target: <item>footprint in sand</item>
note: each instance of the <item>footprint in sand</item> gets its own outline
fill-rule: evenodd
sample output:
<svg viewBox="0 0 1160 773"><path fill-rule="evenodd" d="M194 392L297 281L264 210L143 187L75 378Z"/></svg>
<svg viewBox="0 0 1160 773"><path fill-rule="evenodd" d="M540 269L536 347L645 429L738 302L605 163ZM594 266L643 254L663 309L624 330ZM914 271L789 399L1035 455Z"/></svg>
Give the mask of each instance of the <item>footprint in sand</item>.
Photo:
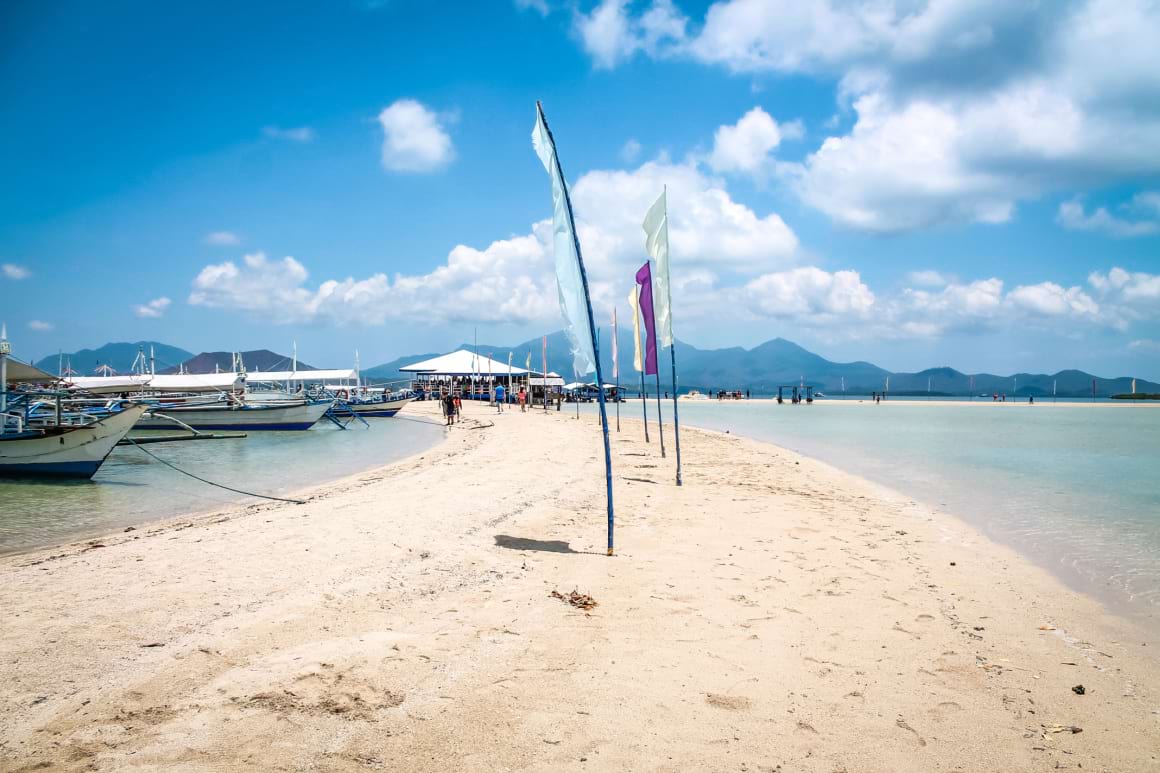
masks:
<svg viewBox="0 0 1160 773"><path fill-rule="evenodd" d="M752 707L752 702L749 698L742 696L732 696L714 693L706 693L706 702L710 705L718 708L736 711L747 710Z"/></svg>
<svg viewBox="0 0 1160 773"><path fill-rule="evenodd" d="M896 720L896 726L913 734L916 739L919 746L924 748L927 744L924 738L906 722L904 718L900 717Z"/></svg>

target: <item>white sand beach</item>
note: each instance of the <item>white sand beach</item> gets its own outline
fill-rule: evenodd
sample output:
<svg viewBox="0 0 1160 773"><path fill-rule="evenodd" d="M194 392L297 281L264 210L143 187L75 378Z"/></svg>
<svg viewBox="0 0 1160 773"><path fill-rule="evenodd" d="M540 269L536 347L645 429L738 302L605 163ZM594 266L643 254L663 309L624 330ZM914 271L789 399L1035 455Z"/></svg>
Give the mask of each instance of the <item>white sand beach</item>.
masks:
<svg viewBox="0 0 1160 773"><path fill-rule="evenodd" d="M1160 641L954 518L877 485L767 444L691 428L681 433L686 485L674 487L671 428L666 460L631 419L613 437L618 554L606 557L603 462L596 421L569 412L495 413L483 405L464 405L467 421L427 454L309 491L306 505L267 503L149 525L70 546L0 558L0 766L3 770L334 771L689 770L776 771L1160 771ZM433 404L411 404L403 415L438 420ZM566 602L573 589L597 602L587 611Z"/></svg>

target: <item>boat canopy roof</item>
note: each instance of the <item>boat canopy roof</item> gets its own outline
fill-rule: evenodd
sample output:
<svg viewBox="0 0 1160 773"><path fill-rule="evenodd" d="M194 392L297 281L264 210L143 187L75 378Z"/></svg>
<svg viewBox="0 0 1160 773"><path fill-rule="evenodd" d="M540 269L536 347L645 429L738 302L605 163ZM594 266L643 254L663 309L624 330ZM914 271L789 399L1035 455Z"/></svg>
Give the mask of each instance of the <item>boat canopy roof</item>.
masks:
<svg viewBox="0 0 1160 773"><path fill-rule="evenodd" d="M322 382L331 381L354 380L358 379L358 372L353 369L339 369L337 370L271 371L266 372L252 371L248 372L246 378L248 382Z"/></svg>
<svg viewBox="0 0 1160 773"><path fill-rule="evenodd" d="M228 390L240 386L240 377L238 373L229 372L214 374L133 374L110 376L73 377L66 380L66 384L75 389L98 393L110 393L141 389L181 392L219 391Z"/></svg>
<svg viewBox="0 0 1160 773"><path fill-rule="evenodd" d="M6 381L10 383L33 382L50 382L55 381L56 377L40 369L9 356L7 360L6 371Z"/></svg>
<svg viewBox="0 0 1160 773"><path fill-rule="evenodd" d="M537 375L536 371L530 371L512 364L509 369L508 363L497 361L489 357L463 349L454 352L399 368L400 372L412 373L435 376L459 376L488 375L505 376L510 373L514 376L520 376L531 373Z"/></svg>

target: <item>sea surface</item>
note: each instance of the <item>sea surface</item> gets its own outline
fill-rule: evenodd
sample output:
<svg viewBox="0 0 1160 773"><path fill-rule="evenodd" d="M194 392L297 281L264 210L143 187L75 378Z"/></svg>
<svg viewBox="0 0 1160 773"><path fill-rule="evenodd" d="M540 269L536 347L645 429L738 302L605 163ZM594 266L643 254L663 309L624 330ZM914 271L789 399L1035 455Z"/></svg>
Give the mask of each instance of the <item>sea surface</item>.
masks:
<svg viewBox="0 0 1160 773"><path fill-rule="evenodd" d="M115 529L172 516L213 510L235 502L260 501L217 488L180 474L132 446L117 447L91 481L0 480L0 553L13 552L103 534ZM444 436L442 425L400 415L392 418L369 419L369 429L356 422L347 431L321 424L305 432L250 432L247 438L144 445L142 449L202 478L249 492L275 496L390 463L430 448Z"/></svg>
<svg viewBox="0 0 1160 773"><path fill-rule="evenodd" d="M920 400L884 405L852 398L797 406L766 400L726 402L680 401L681 424L725 431L776 444L893 488L924 503L963 518L995 540L1010 545L1079 590L1095 596L1119 612L1135 613L1160 621L1160 406L1140 407L1122 404L1103 406L1053 405L1047 400L1034 405L925 404ZM640 418L640 401L621 404L622 415ZM664 403L664 421L672 422L672 400ZM656 398L649 403L649 415L655 426Z"/></svg>

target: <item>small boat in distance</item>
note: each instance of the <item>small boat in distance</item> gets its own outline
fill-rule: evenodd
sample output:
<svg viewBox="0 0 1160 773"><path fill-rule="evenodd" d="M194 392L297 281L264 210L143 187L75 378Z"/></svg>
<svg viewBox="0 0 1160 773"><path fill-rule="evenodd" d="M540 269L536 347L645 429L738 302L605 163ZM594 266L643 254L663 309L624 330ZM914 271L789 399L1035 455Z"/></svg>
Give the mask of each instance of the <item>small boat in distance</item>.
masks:
<svg viewBox="0 0 1160 773"><path fill-rule="evenodd" d="M683 395L681 395L679 399L684 400L709 400L710 398L706 395L702 394L699 390L694 389Z"/></svg>

